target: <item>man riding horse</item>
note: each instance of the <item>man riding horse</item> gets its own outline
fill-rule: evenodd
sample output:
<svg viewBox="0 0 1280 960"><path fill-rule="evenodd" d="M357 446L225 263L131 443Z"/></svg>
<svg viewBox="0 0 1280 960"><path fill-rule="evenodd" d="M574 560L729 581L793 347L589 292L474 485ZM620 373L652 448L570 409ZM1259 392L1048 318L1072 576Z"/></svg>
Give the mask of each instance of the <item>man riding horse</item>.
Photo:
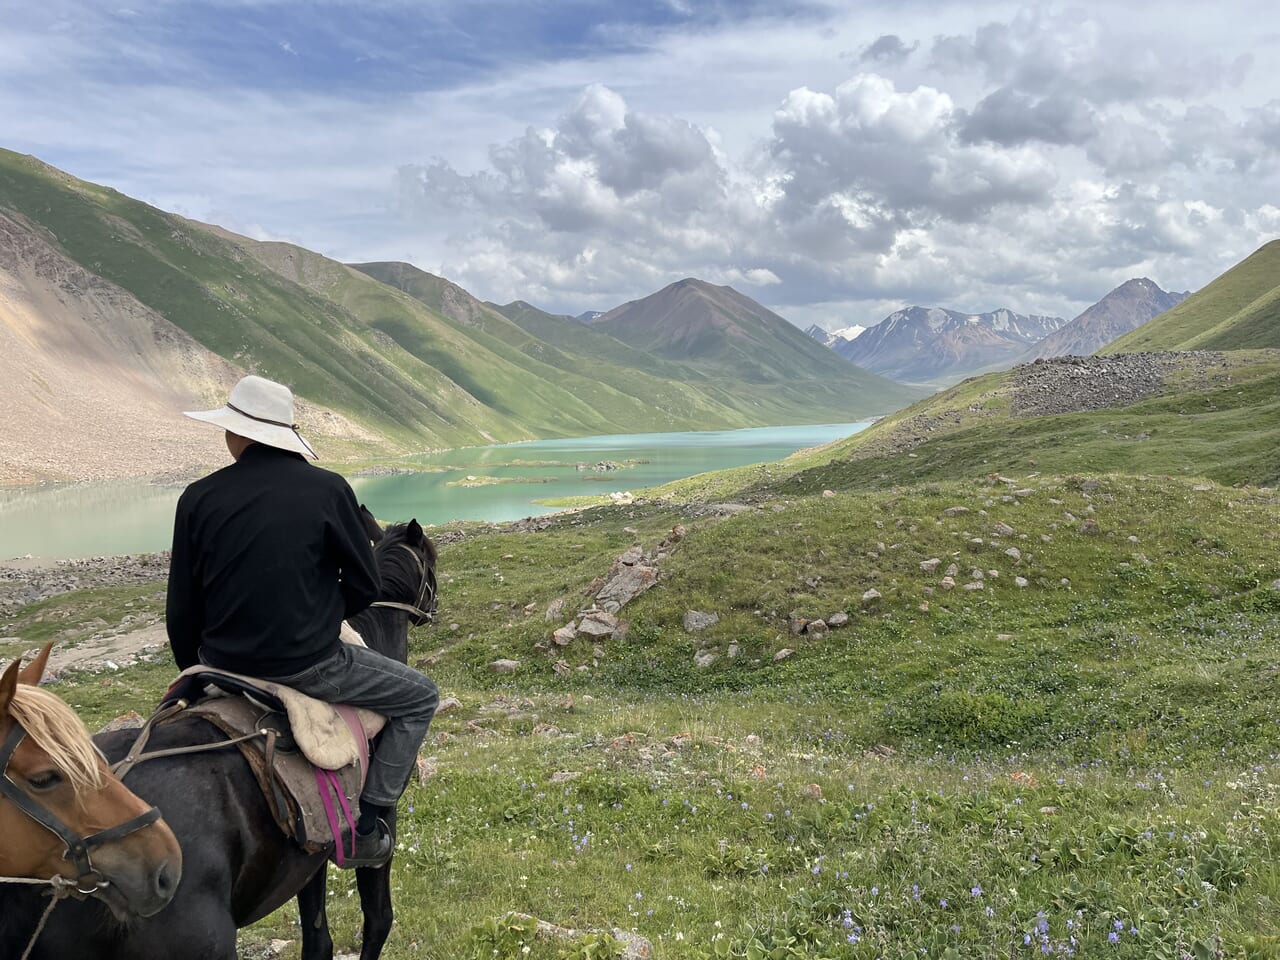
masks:
<svg viewBox="0 0 1280 960"><path fill-rule="evenodd" d="M439 698L435 684L416 670L372 650L339 641L340 624L378 599L379 577L369 539L353 490L341 476L307 463L318 456L297 430L292 393L286 385L249 375L236 384L225 407L185 415L223 428L233 463L188 486L177 504L166 608L169 643L180 669L199 664L280 683L320 700L371 709L387 717L360 799L354 841L342 867L378 867L389 859L394 847L388 820L407 784Z"/></svg>

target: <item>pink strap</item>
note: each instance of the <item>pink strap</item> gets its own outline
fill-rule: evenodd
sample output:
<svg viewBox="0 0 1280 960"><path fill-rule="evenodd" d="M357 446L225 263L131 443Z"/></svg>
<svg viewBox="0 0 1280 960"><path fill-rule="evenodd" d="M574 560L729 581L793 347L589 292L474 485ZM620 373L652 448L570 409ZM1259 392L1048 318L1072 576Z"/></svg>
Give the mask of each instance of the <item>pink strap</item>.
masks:
<svg viewBox="0 0 1280 960"><path fill-rule="evenodd" d="M360 760L360 783L362 788L367 778L369 762L369 746L363 725L355 708L347 705L340 705L334 704L334 708L344 721L356 742Z"/></svg>
<svg viewBox="0 0 1280 960"><path fill-rule="evenodd" d="M354 855L355 841L355 823L348 803L337 776L331 772L315 768L317 785L325 812L335 843L335 861L340 868L344 865L345 859L341 844L341 835L342 827L329 790L336 796L350 833L352 854Z"/></svg>

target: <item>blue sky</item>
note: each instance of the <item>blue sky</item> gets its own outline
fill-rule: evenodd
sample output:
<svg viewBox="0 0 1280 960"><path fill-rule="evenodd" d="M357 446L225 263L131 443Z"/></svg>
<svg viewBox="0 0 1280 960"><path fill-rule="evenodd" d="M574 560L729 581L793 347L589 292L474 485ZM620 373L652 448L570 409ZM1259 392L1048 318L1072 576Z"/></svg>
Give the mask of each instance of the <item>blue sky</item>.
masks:
<svg viewBox="0 0 1280 960"><path fill-rule="evenodd" d="M500 2L277 2L261 0L89 2L0 0L0 144L175 211L262 239L287 239L343 260L406 259L499 303L520 297L557 312L607 308L689 275L732 285L802 325L868 324L907 304L1059 314L1070 317L1129 277L1148 276L1169 290L1199 286L1280 232L1280 95L1268 74L1280 51L1280 18L1271 2L1010 3L921 0L894 3Z"/></svg>

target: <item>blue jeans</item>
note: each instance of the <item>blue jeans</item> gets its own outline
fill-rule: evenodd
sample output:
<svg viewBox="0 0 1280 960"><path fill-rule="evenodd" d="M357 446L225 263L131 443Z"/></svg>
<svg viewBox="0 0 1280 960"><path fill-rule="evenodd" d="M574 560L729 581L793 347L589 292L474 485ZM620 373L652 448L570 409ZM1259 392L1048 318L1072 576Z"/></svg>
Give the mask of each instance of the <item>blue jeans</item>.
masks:
<svg viewBox="0 0 1280 960"><path fill-rule="evenodd" d="M370 709L387 717L387 724L377 739L361 799L367 803L394 808L403 793L416 766L417 756L439 701L437 686L431 679L410 667L367 648L344 643L333 656L294 675L264 678L293 688L316 699Z"/></svg>

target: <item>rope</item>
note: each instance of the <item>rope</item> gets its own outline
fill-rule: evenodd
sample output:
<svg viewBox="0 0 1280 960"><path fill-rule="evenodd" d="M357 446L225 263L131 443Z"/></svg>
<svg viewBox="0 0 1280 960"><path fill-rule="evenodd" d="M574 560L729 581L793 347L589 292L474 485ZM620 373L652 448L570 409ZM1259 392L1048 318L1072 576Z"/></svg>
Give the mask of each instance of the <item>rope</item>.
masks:
<svg viewBox="0 0 1280 960"><path fill-rule="evenodd" d="M18 878L10 877L0 877L0 883L36 885L44 885L52 887L52 896L48 905L42 915L37 926L19 960L29 960L36 943L46 924L53 910L60 900L70 895L77 887L76 883L56 875L49 879Z"/></svg>

